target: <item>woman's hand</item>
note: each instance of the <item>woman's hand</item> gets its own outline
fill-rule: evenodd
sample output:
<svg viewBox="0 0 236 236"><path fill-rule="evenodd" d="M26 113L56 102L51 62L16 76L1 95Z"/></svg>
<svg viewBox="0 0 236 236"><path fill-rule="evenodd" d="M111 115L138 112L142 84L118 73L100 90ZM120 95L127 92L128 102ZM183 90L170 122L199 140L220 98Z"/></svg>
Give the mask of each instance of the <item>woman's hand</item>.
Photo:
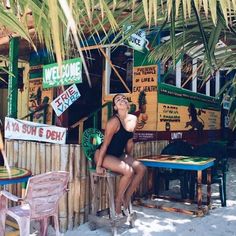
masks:
<svg viewBox="0 0 236 236"><path fill-rule="evenodd" d="M106 169L100 166L97 166L96 169L96 173L100 175L104 175L106 173Z"/></svg>

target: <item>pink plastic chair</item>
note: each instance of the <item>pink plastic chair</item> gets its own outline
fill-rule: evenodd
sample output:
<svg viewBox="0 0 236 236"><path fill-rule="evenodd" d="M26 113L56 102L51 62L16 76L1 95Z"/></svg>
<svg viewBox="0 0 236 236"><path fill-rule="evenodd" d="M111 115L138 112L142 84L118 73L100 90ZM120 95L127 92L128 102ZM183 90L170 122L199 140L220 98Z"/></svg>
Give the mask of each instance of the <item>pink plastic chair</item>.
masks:
<svg viewBox="0 0 236 236"><path fill-rule="evenodd" d="M1 232L4 232L6 215L10 216L16 220L19 226L20 236L28 236L30 233L30 220L40 220L40 235L44 236L47 235L48 221L48 217L53 217L54 221L55 228L56 234L58 236L60 235L59 229L58 212L58 208L59 200L67 190L67 186L69 178L69 173L64 171L56 171L54 172L50 172L30 177L28 183L26 191L25 197L19 198L4 190L2 191L0 197L1 199L2 211L0 207L0 228ZM6 198L16 202L22 202L22 204L11 208L6 209Z"/></svg>

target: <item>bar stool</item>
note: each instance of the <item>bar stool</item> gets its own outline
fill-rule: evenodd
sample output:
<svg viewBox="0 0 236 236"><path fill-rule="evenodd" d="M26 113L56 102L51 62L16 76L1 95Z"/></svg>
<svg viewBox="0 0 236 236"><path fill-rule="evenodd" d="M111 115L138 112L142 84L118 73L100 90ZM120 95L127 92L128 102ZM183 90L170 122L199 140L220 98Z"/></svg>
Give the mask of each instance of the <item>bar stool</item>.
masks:
<svg viewBox="0 0 236 236"><path fill-rule="evenodd" d="M99 175L96 173L95 164L93 160L94 154L97 148L103 141L104 137L102 133L98 129L94 128L89 128L84 131L82 139L82 145L83 151L86 157L89 161L89 167L91 184L92 194L92 206L91 213L88 217L89 222L89 226L91 230L95 230L99 227L106 225L111 225L112 235L117 235L117 227L123 224L129 220L130 227L134 227L134 222L136 218L136 214L132 210L132 205L130 201L128 209L128 215L118 219L115 215L115 198L114 194L115 190L114 188L115 178L120 175L108 170L104 175ZM106 184L108 195L109 208L99 210L99 206L100 198L98 194L101 190L101 183L100 185L102 179L104 179Z"/></svg>

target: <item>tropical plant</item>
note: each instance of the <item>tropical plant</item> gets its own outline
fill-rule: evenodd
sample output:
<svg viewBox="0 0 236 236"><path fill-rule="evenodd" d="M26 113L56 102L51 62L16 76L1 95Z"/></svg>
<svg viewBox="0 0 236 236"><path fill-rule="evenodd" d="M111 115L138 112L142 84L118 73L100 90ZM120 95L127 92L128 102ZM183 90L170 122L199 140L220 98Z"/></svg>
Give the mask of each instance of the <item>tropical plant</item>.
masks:
<svg viewBox="0 0 236 236"><path fill-rule="evenodd" d="M27 26L29 19L33 18L35 33L40 41L51 51L55 53L59 65L63 59L69 56L74 47L83 60L82 50L88 48L90 39L98 43L98 47L108 43L108 36L115 33L117 37L111 43L120 43L125 40L133 33L142 28L155 31L157 36L161 36L163 31L169 32L169 39L163 43L153 48L149 60L167 60L172 56L174 63L186 53L191 53L191 56L201 58L203 64L198 68L204 76L206 82L215 71L221 68L226 68L230 71L236 67L235 51L236 43L235 35L236 33L235 24L236 0L230 0L124 0L43 0L1 0L0 9L0 26L5 27L27 40L33 45ZM123 35L124 25L131 25L133 26L129 32L125 37L120 37ZM235 79L233 79L226 88L231 91L235 84Z"/></svg>

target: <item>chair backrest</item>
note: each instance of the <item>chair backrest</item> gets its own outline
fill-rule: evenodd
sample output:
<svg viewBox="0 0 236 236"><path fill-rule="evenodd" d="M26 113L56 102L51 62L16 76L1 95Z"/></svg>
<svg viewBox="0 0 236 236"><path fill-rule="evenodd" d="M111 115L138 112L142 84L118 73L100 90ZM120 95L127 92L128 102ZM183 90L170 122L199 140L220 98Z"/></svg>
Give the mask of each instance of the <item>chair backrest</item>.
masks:
<svg viewBox="0 0 236 236"><path fill-rule="evenodd" d="M31 214L31 218L34 219L52 215L56 213L58 209L59 200L67 190L67 186L69 179L69 173L65 171L55 171L37 175L29 178L25 196L24 201L30 205Z"/></svg>
<svg viewBox="0 0 236 236"><path fill-rule="evenodd" d="M170 143L162 150L161 154L178 155L188 156L192 156L193 154L193 149L192 145L185 141L181 140L176 140Z"/></svg>
<svg viewBox="0 0 236 236"><path fill-rule="evenodd" d="M212 169L213 174L216 174L217 170L222 170L220 171L225 172L227 169L227 161L228 157L227 154L227 150L226 146L219 143L210 142L199 146L194 149L194 154L195 156L206 157L212 157L216 159L215 162L215 163Z"/></svg>
<svg viewBox="0 0 236 236"><path fill-rule="evenodd" d="M82 141L82 145L83 151L86 157L89 161L93 161L94 155L95 152L99 145L103 142L104 138L104 136L101 131L95 128L88 128L83 132Z"/></svg>

